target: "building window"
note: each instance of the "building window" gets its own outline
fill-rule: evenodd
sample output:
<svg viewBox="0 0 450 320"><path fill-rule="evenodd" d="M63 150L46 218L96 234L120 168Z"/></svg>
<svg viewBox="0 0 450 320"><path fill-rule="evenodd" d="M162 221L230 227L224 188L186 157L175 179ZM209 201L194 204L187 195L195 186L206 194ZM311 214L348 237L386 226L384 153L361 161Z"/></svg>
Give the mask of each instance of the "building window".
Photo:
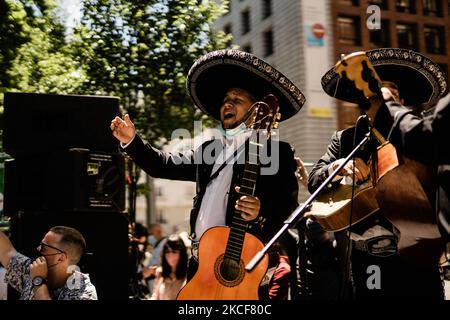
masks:
<svg viewBox="0 0 450 320"><path fill-rule="evenodd" d="M227 34L232 34L232 28L231 24L228 24L224 26L223 29L224 33Z"/></svg>
<svg viewBox="0 0 450 320"><path fill-rule="evenodd" d="M398 12L409 13L416 13L415 2L415 0L397 0L396 3L396 8Z"/></svg>
<svg viewBox="0 0 450 320"><path fill-rule="evenodd" d="M359 17L347 17L339 16L337 22L338 39L340 44L347 45L361 45L360 26L360 22Z"/></svg>
<svg viewBox="0 0 450 320"><path fill-rule="evenodd" d="M437 54L444 54L446 53L445 46L445 31L444 27L436 27L426 26L424 27L425 39L426 49L428 53Z"/></svg>
<svg viewBox="0 0 450 320"><path fill-rule="evenodd" d="M397 29L398 39L398 46L401 48L407 49L416 50L418 49L417 32L417 26L412 24L398 24L396 28Z"/></svg>
<svg viewBox="0 0 450 320"><path fill-rule="evenodd" d="M250 53L252 53L252 48L250 44L248 44L243 46L242 47L242 51Z"/></svg>
<svg viewBox="0 0 450 320"><path fill-rule="evenodd" d="M162 210L158 210L158 216L156 220L157 223L163 224L167 223L167 219L165 217L165 212Z"/></svg>
<svg viewBox="0 0 450 320"><path fill-rule="evenodd" d="M370 42L373 46L378 47L390 47L390 34L389 21L387 20L382 20L381 23L381 29L377 30L370 30Z"/></svg>
<svg viewBox="0 0 450 320"><path fill-rule="evenodd" d="M271 16L272 12L272 1L270 0L262 0L262 10L263 16L262 18L264 19L270 16Z"/></svg>
<svg viewBox="0 0 450 320"><path fill-rule="evenodd" d="M242 12L241 12L242 30L242 35L244 35L251 31L250 16L250 12L248 9Z"/></svg>
<svg viewBox="0 0 450 320"><path fill-rule="evenodd" d="M272 30L268 30L263 33L264 54L265 58L266 57L270 55L273 54L274 50L273 41L273 34Z"/></svg>
<svg viewBox="0 0 450 320"><path fill-rule="evenodd" d="M388 8L388 1L386 0L369 0L368 3L370 5L376 5L380 7L380 9L387 10Z"/></svg>
<svg viewBox="0 0 450 320"><path fill-rule="evenodd" d="M423 14L427 16L437 16L442 17L443 13L442 0L423 0Z"/></svg>
<svg viewBox="0 0 450 320"><path fill-rule="evenodd" d="M338 5L347 6L359 6L359 0L338 0Z"/></svg>

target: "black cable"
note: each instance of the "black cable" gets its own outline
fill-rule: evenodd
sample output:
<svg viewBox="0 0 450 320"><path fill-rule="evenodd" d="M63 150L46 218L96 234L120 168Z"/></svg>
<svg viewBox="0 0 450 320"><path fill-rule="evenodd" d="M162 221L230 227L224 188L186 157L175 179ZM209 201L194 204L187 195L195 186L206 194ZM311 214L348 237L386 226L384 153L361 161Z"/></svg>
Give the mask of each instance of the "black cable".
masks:
<svg viewBox="0 0 450 320"><path fill-rule="evenodd" d="M347 282L350 278L350 260L352 245L351 247L352 242L351 237L351 232L353 209L355 191L356 185L356 181L355 176L356 178L355 169L356 169L355 162L356 157L353 157L351 161L353 161L352 180L352 192L350 202L350 209L348 226L346 234L347 243L347 247L345 260L344 267L345 269L342 276L342 282L341 291L340 295L342 300L345 296L347 287ZM356 144L357 133L359 124L361 120L368 121L365 114L358 117L355 124L355 128L353 138L352 148L355 148Z"/></svg>

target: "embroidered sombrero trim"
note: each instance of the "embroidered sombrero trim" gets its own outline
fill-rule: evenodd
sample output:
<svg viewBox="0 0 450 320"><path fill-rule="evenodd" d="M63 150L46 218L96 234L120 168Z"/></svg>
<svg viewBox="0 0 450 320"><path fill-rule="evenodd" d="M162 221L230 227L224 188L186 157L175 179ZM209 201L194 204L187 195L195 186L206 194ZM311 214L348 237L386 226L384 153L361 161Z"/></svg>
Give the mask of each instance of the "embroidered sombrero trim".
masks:
<svg viewBox="0 0 450 320"><path fill-rule="evenodd" d="M196 93L195 86L196 80L203 72L205 70L215 65L235 65L246 69L269 82L281 91L294 107L295 109L299 110L305 102L305 98L303 94L289 79L267 63L253 55L249 53L236 50L229 49L227 50L220 50L209 53L203 56L196 61L190 70L188 76L188 86L192 90L189 90L195 103L202 109L204 109Z"/></svg>

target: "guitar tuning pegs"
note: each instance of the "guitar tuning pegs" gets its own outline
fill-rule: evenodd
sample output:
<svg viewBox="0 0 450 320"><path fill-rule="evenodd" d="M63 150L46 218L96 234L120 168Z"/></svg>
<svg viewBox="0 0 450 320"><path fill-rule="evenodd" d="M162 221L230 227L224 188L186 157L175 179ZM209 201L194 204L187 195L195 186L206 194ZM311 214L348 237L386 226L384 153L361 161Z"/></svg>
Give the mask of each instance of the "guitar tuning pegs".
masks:
<svg viewBox="0 0 450 320"><path fill-rule="evenodd" d="M276 116L276 120L280 120L281 118L281 113L277 113Z"/></svg>
<svg viewBox="0 0 450 320"><path fill-rule="evenodd" d="M278 129L279 125L279 124L277 121L273 126L273 128Z"/></svg>

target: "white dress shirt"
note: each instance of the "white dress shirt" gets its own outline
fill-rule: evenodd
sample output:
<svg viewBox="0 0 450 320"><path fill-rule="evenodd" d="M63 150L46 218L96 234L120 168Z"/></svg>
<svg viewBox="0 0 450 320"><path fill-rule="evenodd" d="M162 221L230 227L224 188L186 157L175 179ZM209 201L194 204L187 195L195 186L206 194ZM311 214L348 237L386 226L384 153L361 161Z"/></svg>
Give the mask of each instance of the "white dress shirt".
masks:
<svg viewBox="0 0 450 320"><path fill-rule="evenodd" d="M238 157L245 149L241 149L238 153L220 172L216 178L209 182L204 195L196 222L195 229L196 236L194 240L198 241L204 232L208 229L217 226L224 226L226 222L226 212L231 182L233 174L233 165ZM233 154L246 140L251 135L251 131L244 131L238 127L239 130L232 129L227 131L223 141L224 148L215 163L211 175L219 169L223 162L233 156Z"/></svg>

